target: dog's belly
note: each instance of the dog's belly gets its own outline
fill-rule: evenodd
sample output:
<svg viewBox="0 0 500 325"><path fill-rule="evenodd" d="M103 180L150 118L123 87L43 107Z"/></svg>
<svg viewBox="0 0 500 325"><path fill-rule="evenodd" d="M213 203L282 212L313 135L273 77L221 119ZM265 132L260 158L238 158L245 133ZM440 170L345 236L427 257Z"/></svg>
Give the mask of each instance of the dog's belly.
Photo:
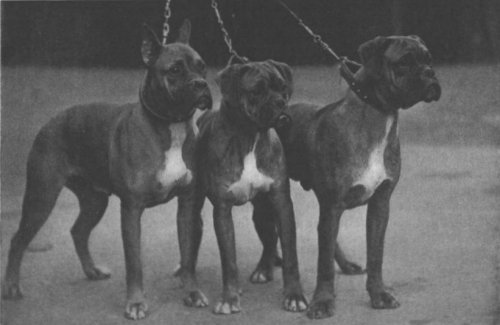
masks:
<svg viewBox="0 0 500 325"><path fill-rule="evenodd" d="M171 124L169 127L171 134L171 146L164 154L165 160L164 158L163 168L158 171L156 177L163 191L167 194L176 186L184 186L190 183L192 179L192 173L187 167L182 156L182 148L186 138L186 122Z"/></svg>
<svg viewBox="0 0 500 325"><path fill-rule="evenodd" d="M384 161L384 154L387 146L388 136L395 118L389 117L386 123L386 127L385 134L382 140L374 147L369 156L368 163L365 168L358 172L352 187L350 189L347 196L348 205L362 204L371 197L380 184L389 178Z"/></svg>
<svg viewBox="0 0 500 325"><path fill-rule="evenodd" d="M228 191L238 203L243 203L253 199L258 192L268 192L274 181L272 178L262 173L257 167L257 162L255 154L255 148L259 135L257 134L252 150L244 157L243 170L239 180L229 186Z"/></svg>

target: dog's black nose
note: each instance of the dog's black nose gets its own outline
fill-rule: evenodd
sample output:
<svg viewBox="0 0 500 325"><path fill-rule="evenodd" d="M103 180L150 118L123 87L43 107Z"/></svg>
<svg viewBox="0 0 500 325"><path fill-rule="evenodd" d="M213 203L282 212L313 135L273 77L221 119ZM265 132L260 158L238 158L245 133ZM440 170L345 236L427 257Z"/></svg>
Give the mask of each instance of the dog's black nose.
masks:
<svg viewBox="0 0 500 325"><path fill-rule="evenodd" d="M206 81L202 79L197 79L192 81L191 82L191 88L196 91L202 90L208 88L208 85Z"/></svg>
<svg viewBox="0 0 500 325"><path fill-rule="evenodd" d="M279 99L275 101L275 105L280 108L281 108L285 107L287 102L286 101L285 99Z"/></svg>
<svg viewBox="0 0 500 325"><path fill-rule="evenodd" d="M435 73L433 69L429 66L424 69L422 75L423 73L423 76L427 78L431 78L435 77Z"/></svg>

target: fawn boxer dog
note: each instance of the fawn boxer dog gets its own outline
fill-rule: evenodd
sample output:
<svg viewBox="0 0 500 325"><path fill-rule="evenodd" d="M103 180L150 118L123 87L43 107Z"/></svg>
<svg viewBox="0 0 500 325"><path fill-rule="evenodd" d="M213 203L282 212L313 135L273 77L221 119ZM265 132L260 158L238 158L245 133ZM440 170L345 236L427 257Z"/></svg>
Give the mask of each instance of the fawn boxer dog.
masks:
<svg viewBox="0 0 500 325"><path fill-rule="evenodd" d="M270 60L260 62L253 62L241 64L230 64L219 74L218 79L222 95L220 110L204 114L198 121L200 132L196 160L199 165L199 180L201 195L197 195L194 215L198 216L206 196L214 206L214 224L222 262L223 291L221 299L215 304L214 314L228 314L240 312L240 291L236 258L234 231L231 209L235 205L241 205L249 201L255 204L262 201L274 211L278 228L278 234L282 244L283 262L284 295L283 306L287 311L303 311L308 307L301 288L297 259L294 215L289 190L289 181L286 169L284 153L281 143L273 127L278 121L286 107L292 92L292 74L288 65ZM261 264L275 263L276 241L268 246L273 252L271 260L261 260ZM252 277L259 280L258 269ZM199 227L195 234L202 234ZM199 245L199 237L195 243ZM196 224L201 226L201 220Z"/></svg>
<svg viewBox="0 0 500 325"><path fill-rule="evenodd" d="M182 211L177 217L181 247L181 276L191 297L199 292L194 273L194 261L189 260L192 225L190 204L193 191L193 157L195 144L192 119L195 109L211 109L212 99L205 77L207 71L200 55L188 45L191 27L187 19L181 27L177 42L162 46L153 32L146 26L142 46L142 57L147 69L145 79L140 90L140 100L136 103L124 105L94 104L72 107L62 112L45 125L37 135L28 158L26 188L22 209L22 218L17 232L11 242L5 281L2 289L4 299L16 299L22 296L19 285L19 276L22 257L26 248L48 217L62 188L67 187L78 197L80 213L71 231L76 250L87 278L91 280L107 279L111 273L95 264L89 252L88 243L90 232L102 218L111 194L117 195L121 201L121 226L126 266L127 299L124 316L131 319L140 319L146 316L147 306L143 291L143 281L140 251L141 215L145 209L168 201L177 196ZM198 300L202 303L207 299L200 295Z"/></svg>
<svg viewBox="0 0 500 325"><path fill-rule="evenodd" d="M312 189L318 199L320 211L318 230L319 251L316 289L307 313L310 318L323 318L332 316L334 307L334 271L333 258L336 253L336 241L340 218L344 210L367 204L367 288L373 309L396 308L400 303L386 290L382 277L383 244L389 215L389 201L400 175L400 147L398 137L398 110L408 108L421 101L430 102L440 99L441 89L431 64L431 55L421 39L415 36L395 36L391 37L378 37L361 45L359 51L363 66L349 82L351 88L342 100L321 108L308 104L294 104L288 110L291 120L287 127L277 129L284 148L290 177L301 182L304 189ZM254 213L255 225L259 233L266 233L267 237L263 239L264 251L272 252L275 248L276 238L275 227L270 226L269 208L260 202L256 202Z"/></svg>

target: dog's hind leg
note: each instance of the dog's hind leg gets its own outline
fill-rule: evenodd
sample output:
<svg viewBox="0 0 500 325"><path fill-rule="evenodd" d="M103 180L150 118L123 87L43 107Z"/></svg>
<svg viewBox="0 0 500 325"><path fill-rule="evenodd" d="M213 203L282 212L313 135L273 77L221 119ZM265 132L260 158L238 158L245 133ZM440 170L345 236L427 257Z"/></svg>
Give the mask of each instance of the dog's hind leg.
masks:
<svg viewBox="0 0 500 325"><path fill-rule="evenodd" d="M256 268L252 273L249 280L253 283L265 283L271 281L273 278L273 270L274 266L282 266L282 260L279 256L277 251L278 233L277 235L276 214L274 208L268 198L263 195L257 195L255 199L252 202L254 207L253 216L254 225L258 235L263 245L263 250L261 258Z"/></svg>
<svg viewBox="0 0 500 325"><path fill-rule="evenodd" d="M21 264L24 252L32 240L48 218L54 206L58 196L64 185L65 179L64 173L65 169L61 164L59 157L55 154L44 155L44 151L34 147L28 162L26 188L22 208L22 215L18 230L12 239L9 253L5 279L2 289L2 295L4 299L20 299L22 295L19 285L19 277Z"/></svg>
<svg viewBox="0 0 500 325"><path fill-rule="evenodd" d="M94 190L90 184L82 180L77 179L73 179L68 182L67 186L74 192L78 199L80 207L80 213L71 230L71 233L77 254L80 260L84 272L88 279L93 280L100 280L110 278L110 271L103 267L96 266L90 254L88 244L89 237L92 230L99 222L104 214L108 204L108 194L104 192Z"/></svg>

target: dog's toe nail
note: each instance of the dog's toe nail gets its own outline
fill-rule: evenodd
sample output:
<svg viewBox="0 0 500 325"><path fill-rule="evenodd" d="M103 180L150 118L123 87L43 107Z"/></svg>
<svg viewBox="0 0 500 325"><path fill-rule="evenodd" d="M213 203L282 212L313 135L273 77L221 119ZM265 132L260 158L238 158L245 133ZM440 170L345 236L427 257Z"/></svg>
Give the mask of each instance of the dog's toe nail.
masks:
<svg viewBox="0 0 500 325"><path fill-rule="evenodd" d="M232 304L231 307L231 312L234 313L239 313L241 310L240 304L238 303L234 303L236 304Z"/></svg>
<svg viewBox="0 0 500 325"><path fill-rule="evenodd" d="M293 299L289 305L289 310L295 312L297 307L295 299L294 301Z"/></svg>
<svg viewBox="0 0 500 325"><path fill-rule="evenodd" d="M224 303L221 308L223 314L229 314L231 313L231 309L229 305L230 304Z"/></svg>

